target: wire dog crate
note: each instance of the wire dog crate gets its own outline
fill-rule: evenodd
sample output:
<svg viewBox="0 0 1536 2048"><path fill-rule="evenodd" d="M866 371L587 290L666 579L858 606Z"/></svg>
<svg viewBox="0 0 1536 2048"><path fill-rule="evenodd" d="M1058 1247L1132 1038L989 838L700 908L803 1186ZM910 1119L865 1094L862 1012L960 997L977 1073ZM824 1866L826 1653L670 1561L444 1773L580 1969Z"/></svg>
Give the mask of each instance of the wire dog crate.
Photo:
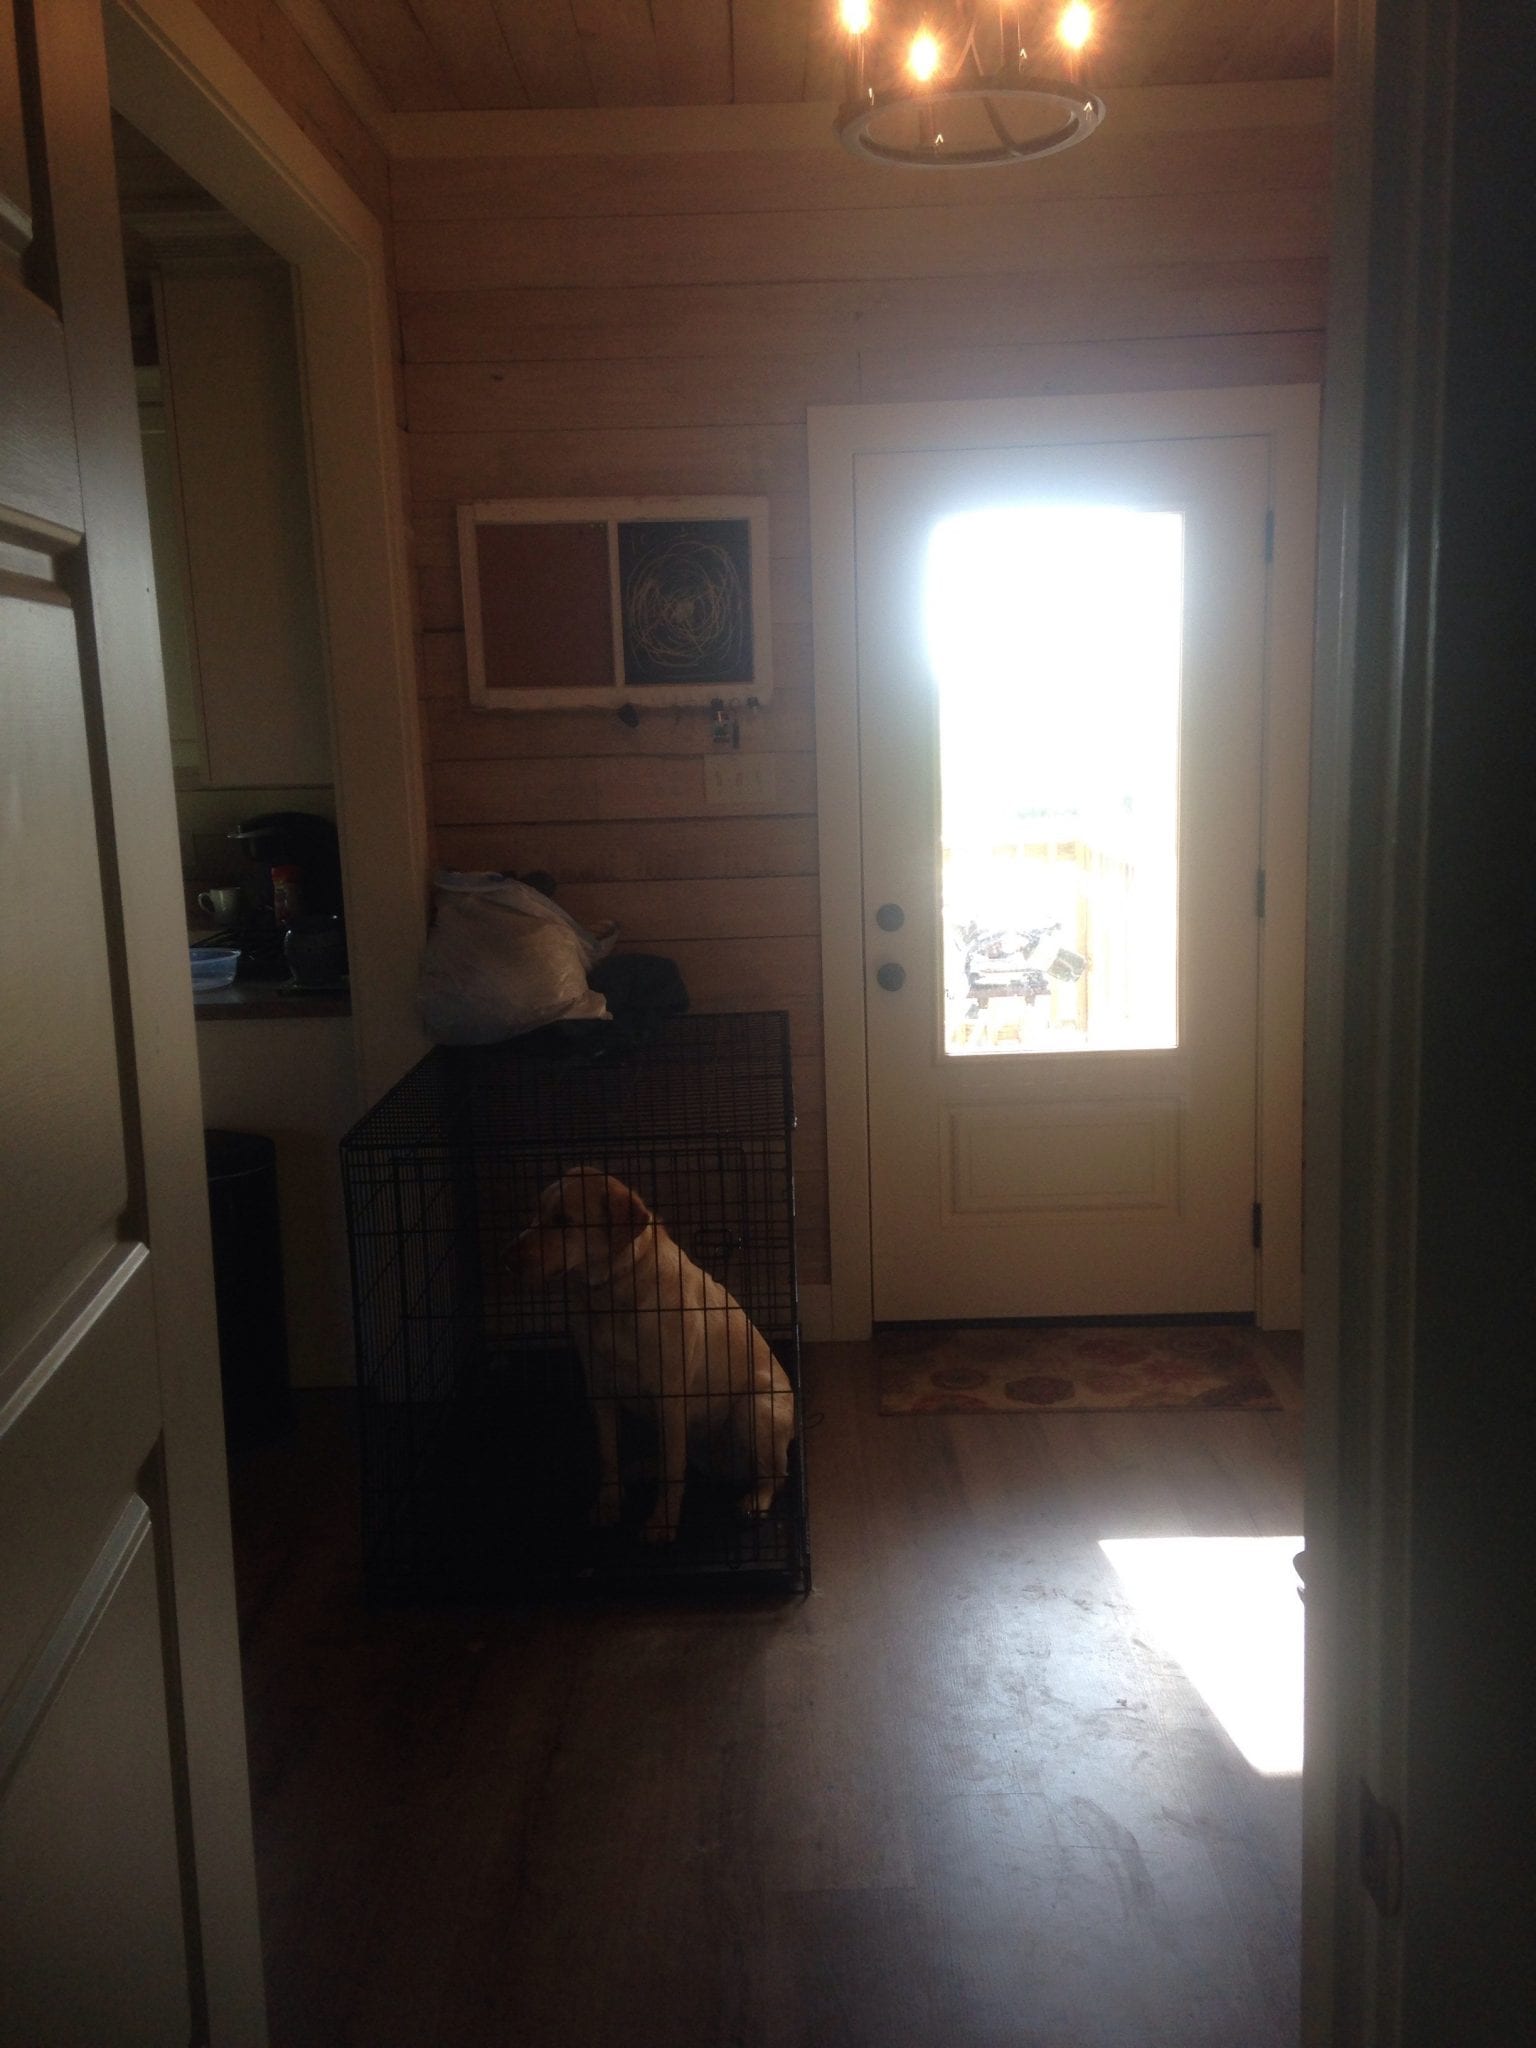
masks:
<svg viewBox="0 0 1536 2048"><path fill-rule="evenodd" d="M341 1150L351 1253L362 1447L364 1557L373 1588L403 1593L453 1585L488 1588L568 1581L604 1584L733 1580L808 1589L810 1570L799 1408L800 1350L795 1254L788 1018L776 1012L672 1018L657 1038L619 1059L591 1063L525 1044L431 1052L346 1134Z"/></svg>

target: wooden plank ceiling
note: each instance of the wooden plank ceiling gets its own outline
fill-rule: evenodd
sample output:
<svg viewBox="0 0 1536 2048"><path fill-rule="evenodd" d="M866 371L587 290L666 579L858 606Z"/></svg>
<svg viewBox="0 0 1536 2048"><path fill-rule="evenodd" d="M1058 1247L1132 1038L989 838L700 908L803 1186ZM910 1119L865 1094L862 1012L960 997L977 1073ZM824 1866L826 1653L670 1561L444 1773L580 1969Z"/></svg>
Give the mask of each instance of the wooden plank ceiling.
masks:
<svg viewBox="0 0 1536 2048"><path fill-rule="evenodd" d="M838 98L841 60L835 0L324 0L390 107L399 112L676 104L771 103ZM1101 86L1249 81L1326 75L1330 68L1332 0L1099 0L1099 47L1092 76ZM941 26L954 0L875 0L876 13L896 7ZM1045 0L1040 14L1053 20L1058 0Z"/></svg>

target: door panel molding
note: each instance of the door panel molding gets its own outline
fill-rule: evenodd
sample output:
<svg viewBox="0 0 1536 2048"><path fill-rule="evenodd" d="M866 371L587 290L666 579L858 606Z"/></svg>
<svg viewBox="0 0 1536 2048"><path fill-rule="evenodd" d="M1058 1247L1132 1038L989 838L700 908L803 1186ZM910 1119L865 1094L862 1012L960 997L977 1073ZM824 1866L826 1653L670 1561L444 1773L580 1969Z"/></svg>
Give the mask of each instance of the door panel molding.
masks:
<svg viewBox="0 0 1536 2048"><path fill-rule="evenodd" d="M872 1292L864 892L860 830L855 471L860 455L1032 444L1263 436L1269 443L1274 542L1266 623L1261 848L1267 895L1260 937L1258 1168L1266 1231L1259 1269L1258 1318L1263 1327L1296 1327L1301 1319L1300 1135L1309 699L1311 677L1319 394L1315 386L1255 386L1223 391L814 408L808 412L813 553L813 608L833 1335L854 1341L870 1333Z"/></svg>
<svg viewBox="0 0 1536 2048"><path fill-rule="evenodd" d="M194 1920L183 1916L175 1746L150 1510L136 1494L130 1497L0 1728L0 1791L6 1818L0 1837L0 1888L7 1900L7 1973L4 2028L6 2041L112 2042L130 2048L201 2037Z"/></svg>
<svg viewBox="0 0 1536 2048"><path fill-rule="evenodd" d="M25 1676L0 1709L0 1800L4 1799L30 1745L98 1621L105 1612L141 1544L150 1533L149 1506L136 1493L129 1498L107 1538L78 1585L61 1619L49 1634Z"/></svg>
<svg viewBox="0 0 1536 2048"><path fill-rule="evenodd" d="M155 1366L155 1326L148 1257L142 1246L116 1248L92 1267L82 1287L83 1311L62 1317L0 1411L0 1447L6 1478L0 1501L0 1556L29 1558L29 1570L12 1575L0 1613L0 1708L38 1651L38 1644L84 1574L101 1535L137 1483L138 1473L153 1452L160 1430L160 1391ZM69 1471L69 1488L60 1488L58 1474Z"/></svg>
<svg viewBox="0 0 1536 2048"><path fill-rule="evenodd" d="M1003 1222L1021 1214L1094 1217L1114 1210L1177 1211L1180 1198L1179 1172L1181 1105L1178 1100L1100 1101L1090 1103L1024 1102L1004 1106L956 1105L948 1111L947 1215L965 1216L981 1226L992 1216ZM1032 1141L1026 1150L1017 1141L1027 1133ZM988 1141L1006 1138L1001 1150Z"/></svg>

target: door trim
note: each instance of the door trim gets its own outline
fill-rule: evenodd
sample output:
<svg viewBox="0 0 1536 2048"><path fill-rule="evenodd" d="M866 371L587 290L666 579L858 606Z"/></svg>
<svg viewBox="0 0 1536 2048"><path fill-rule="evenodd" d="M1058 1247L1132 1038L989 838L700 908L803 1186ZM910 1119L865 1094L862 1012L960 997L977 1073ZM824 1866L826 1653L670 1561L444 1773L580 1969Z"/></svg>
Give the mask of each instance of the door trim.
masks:
<svg viewBox="0 0 1536 2048"><path fill-rule="evenodd" d="M385 229L191 0L108 0L104 13L113 105L294 267L311 453L314 508L329 673L334 773L352 969L352 1011L361 1107L375 1099L428 1049L414 1004L426 923L427 854L405 515L397 425Z"/></svg>
<svg viewBox="0 0 1536 2048"><path fill-rule="evenodd" d="M815 663L816 739L831 1267L831 1336L842 1341L866 1338L873 1322L865 994L866 988L858 736L854 469L860 453L979 448L1021 443L1263 436L1270 444L1273 551L1266 623L1261 843L1267 896L1260 936L1257 1157L1265 1244L1256 1256L1258 1321L1265 1328L1296 1328L1301 1324L1301 1154L1308 754L1316 543L1319 387L1301 384L1208 391L816 408L808 409Z"/></svg>

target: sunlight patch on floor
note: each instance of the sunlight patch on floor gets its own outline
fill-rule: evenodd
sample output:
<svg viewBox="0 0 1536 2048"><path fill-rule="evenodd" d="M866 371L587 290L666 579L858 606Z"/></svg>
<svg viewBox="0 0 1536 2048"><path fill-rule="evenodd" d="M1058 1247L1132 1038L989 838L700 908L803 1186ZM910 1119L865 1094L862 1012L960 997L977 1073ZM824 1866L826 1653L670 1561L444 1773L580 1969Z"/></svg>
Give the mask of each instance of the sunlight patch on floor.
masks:
<svg viewBox="0 0 1536 2048"><path fill-rule="evenodd" d="M1177 1661L1253 1769L1268 1776L1295 1775L1302 1767L1303 1613L1292 1560L1301 1547L1301 1536L1262 1538L1176 1538L1104 1540L1100 1545L1119 1577L1140 1624L1155 1647Z"/></svg>

